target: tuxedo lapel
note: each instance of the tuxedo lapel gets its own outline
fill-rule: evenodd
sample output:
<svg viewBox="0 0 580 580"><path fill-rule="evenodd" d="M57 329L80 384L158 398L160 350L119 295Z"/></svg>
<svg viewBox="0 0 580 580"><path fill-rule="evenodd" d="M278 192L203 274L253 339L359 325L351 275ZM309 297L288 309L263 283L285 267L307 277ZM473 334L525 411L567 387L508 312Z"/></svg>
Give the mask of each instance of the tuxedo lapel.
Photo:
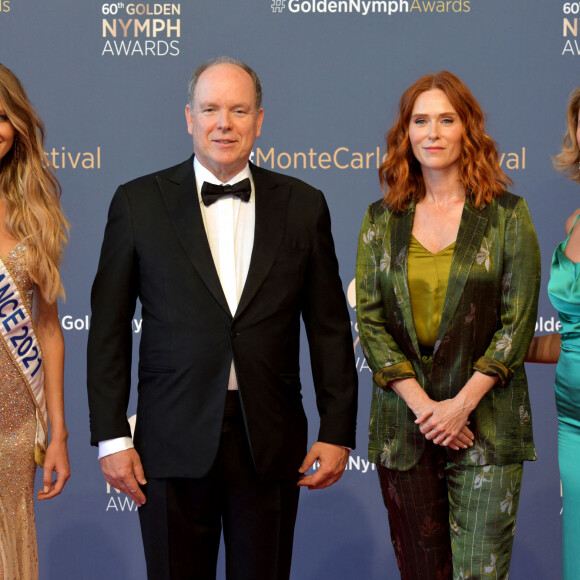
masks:
<svg viewBox="0 0 580 580"><path fill-rule="evenodd" d="M236 313L237 318L249 304L262 284L273 264L283 236L286 213L290 192L290 186L277 183L265 172L250 163L255 190L255 224L254 241L250 265L247 277Z"/></svg>
<svg viewBox="0 0 580 580"><path fill-rule="evenodd" d="M414 218L415 208L413 203L404 214L393 215L392 219L394 220L391 231L391 260L396 302L403 316L403 325L407 332L410 340L416 353L419 354L420 351L413 318L408 282L408 254Z"/></svg>
<svg viewBox="0 0 580 580"><path fill-rule="evenodd" d="M453 319L464 290L467 279L478 250L480 249L488 221L489 205L479 210L475 209L468 198L465 203L462 215L451 266L443 312L436 343L436 349L444 336Z"/></svg>
<svg viewBox="0 0 580 580"><path fill-rule="evenodd" d="M189 259L213 296L227 313L231 313L221 285L211 252L202 218L197 192L195 177L193 169L193 157L178 167L172 175L158 176L157 180L171 221L175 232L181 244Z"/></svg>

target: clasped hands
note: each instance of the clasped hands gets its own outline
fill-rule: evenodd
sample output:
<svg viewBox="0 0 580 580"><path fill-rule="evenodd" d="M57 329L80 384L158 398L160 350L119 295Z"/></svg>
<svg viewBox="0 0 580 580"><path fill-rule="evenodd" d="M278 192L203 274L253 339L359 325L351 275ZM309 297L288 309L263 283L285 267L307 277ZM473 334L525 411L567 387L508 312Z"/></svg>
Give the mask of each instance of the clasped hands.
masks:
<svg viewBox="0 0 580 580"><path fill-rule="evenodd" d="M469 423L468 419L469 411L456 397L438 402L430 400L428 404L416 412L416 424L420 425L420 431L427 439L438 445L447 446L454 450L465 449L473 445L474 433L468 428Z"/></svg>

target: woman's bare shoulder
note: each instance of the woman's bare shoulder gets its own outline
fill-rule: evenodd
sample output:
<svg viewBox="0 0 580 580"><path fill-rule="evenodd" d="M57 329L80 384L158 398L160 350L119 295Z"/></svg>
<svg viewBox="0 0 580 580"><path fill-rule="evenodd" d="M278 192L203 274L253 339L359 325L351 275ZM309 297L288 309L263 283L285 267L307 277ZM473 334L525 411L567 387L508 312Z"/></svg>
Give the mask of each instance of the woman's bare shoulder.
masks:
<svg viewBox="0 0 580 580"><path fill-rule="evenodd" d="M566 235L568 235L572 229L577 218L580 214L580 208L578 208L578 209L574 211L572 215L568 218L565 225L566 231Z"/></svg>

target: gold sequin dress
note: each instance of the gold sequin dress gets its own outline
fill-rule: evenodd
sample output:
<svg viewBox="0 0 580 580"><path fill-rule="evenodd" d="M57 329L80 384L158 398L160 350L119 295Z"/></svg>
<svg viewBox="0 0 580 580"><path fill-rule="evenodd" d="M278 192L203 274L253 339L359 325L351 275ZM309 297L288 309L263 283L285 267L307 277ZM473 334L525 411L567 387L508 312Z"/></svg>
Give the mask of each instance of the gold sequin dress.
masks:
<svg viewBox="0 0 580 580"><path fill-rule="evenodd" d="M33 495L35 472L34 450L36 430L36 405L28 386L20 374L7 350L6 344L0 339L0 580L29 580L38 578L38 561L35 524L33 506ZM20 242L4 260L20 290L22 298L30 310L32 305L33 287L25 263L26 246Z"/></svg>

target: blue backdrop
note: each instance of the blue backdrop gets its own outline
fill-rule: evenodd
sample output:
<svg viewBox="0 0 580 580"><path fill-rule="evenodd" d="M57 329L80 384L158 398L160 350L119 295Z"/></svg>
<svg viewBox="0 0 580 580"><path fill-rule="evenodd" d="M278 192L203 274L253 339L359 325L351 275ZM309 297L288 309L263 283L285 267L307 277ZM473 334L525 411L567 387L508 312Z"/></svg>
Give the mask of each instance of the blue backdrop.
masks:
<svg viewBox="0 0 580 580"><path fill-rule="evenodd" d="M566 97L578 81L580 3L557 0L289 0L193 0L173 3L73 2L65 0L0 0L0 60L20 77L47 126L46 152L64 188L63 204L73 229L62 269L68 297L60 309L67 350L65 389L72 475L62 497L36 505L41 580L140 579L146 576L135 505L106 486L89 440L85 374L85 350L89 320L89 292L97 262L108 205L117 184L189 157L193 148L185 124L186 83L193 69L206 59L225 54L246 61L260 74L264 90L265 121L252 158L259 165L292 174L322 189L328 198L345 292L354 277L357 236L366 206L380 196L376 167L384 152L383 134L393 122L400 93L421 75L447 68L463 79L488 114L488 131L502 150L504 167L515 182L514 191L528 200L542 249L543 279L537 332L553 331L557 319L545 292L552 250L564 235L564 221L579 204L577 187L552 170L551 157L558 152L564 130ZM302 494L297 525L293 580L398 578L375 469L366 462L367 423L372 377L356 345L360 385L358 444L341 483L327 490ZM528 366L539 461L526 464L510 578L560 579L560 490L556 452L557 425L553 393L554 367ZM312 435L318 430L307 353L304 343L303 382ZM352 289L349 293L354 344L357 337ZM135 319L135 340L139 340L139 313Z"/></svg>

